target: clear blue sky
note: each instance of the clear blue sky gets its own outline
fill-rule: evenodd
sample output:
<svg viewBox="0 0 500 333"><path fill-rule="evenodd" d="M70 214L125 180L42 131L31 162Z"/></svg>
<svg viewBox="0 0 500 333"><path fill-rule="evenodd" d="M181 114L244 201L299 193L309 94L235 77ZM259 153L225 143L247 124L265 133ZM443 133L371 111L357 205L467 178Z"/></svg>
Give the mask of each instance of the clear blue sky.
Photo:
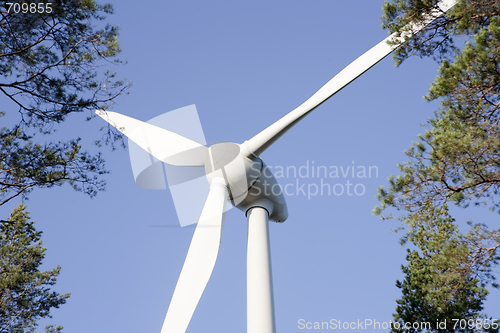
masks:
<svg viewBox="0 0 500 333"><path fill-rule="evenodd" d="M112 1L116 12L108 21L120 26L121 57L129 63L116 69L119 75L134 82L130 94L119 98L112 110L143 120L195 103L208 142L231 141L241 143L302 103L344 67L388 35L380 27L382 0L344 1L315 0L267 1L139 1ZM396 163L405 161L404 152L424 129L420 127L439 105L421 100L437 72L437 64L428 59L412 58L397 69L390 58L386 58L311 114L261 156L271 166L303 166L308 163L330 167L377 166L378 174L369 178L345 177L322 180L332 186L338 183L363 184L364 195L287 196L290 218L283 224L270 225L277 332L302 332L297 321L353 321L370 319L385 323L391 320L400 291L395 286L396 279L403 277L399 266L405 262L405 250L398 245L398 235L390 233L399 223L381 221L372 215L377 187L386 184L388 175L397 173ZM53 311L53 319L46 322L64 325L66 332L159 332L161 327L193 233L194 228L177 228L178 221L169 190L143 190L135 185L127 151L103 149L110 174L106 176L108 190L91 199L66 187L34 191L27 204L48 249L44 267L63 266L55 290L73 293L67 304ZM246 332L246 220L243 213L234 209L228 212L218 262L187 332ZM82 117L74 116L60 131L61 136L79 135L89 148L104 123L100 118L85 123ZM500 313L499 291L492 291L486 309L491 316ZM307 184L320 183L320 179L299 179ZM284 185L297 179L278 179Z"/></svg>

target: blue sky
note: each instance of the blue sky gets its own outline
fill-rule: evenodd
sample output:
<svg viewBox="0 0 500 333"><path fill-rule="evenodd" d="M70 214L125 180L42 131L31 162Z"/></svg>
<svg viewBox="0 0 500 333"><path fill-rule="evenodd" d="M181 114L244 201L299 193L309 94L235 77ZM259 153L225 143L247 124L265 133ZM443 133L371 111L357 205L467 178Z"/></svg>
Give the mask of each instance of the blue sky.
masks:
<svg viewBox="0 0 500 333"><path fill-rule="evenodd" d="M342 1L153 1L143 3L127 1L112 1L116 12L108 21L120 26L121 58L129 62L115 70L134 84L129 94L119 98L112 110L145 121L168 111L195 103L208 142L243 142L298 106L349 63L388 35L380 27L382 0ZM390 233L399 223L380 220L372 215L377 187L386 184L388 175L397 173L396 163L405 161L404 150L425 130L421 126L439 105L421 100L437 72L437 64L429 59L412 58L396 69L390 57L382 61L303 120L261 156L267 165L300 167L312 163L329 167L374 166L379 171L370 178L346 177L323 179L331 185L350 183L363 185L364 195L287 195L289 218L285 223L270 225L277 331L282 332L301 332L298 323L301 318L307 322L373 320L387 323L391 318L401 291L395 287L395 280L403 277L399 266L405 262L405 250L398 245L399 235ZM73 191L69 186L34 192L26 203L48 249L44 267L63 266L55 290L73 293L67 304L53 312L53 319L46 322L63 325L66 332L159 332L180 272L194 229L180 227L169 190L146 190L135 186L127 150L119 149L113 152L105 148L103 152L110 174L106 176L107 190L93 199ZM186 332L246 332L246 220L243 213L233 209L228 212L218 260L211 279ZM100 117L85 123L83 115L70 118L57 135L71 137L78 134L90 150L104 123ZM499 291L493 290L485 306L490 315L500 314ZM487 221L495 219L488 212L459 212L464 220L466 215ZM307 184L319 183L320 179L299 179ZM283 186L298 179L278 179Z"/></svg>

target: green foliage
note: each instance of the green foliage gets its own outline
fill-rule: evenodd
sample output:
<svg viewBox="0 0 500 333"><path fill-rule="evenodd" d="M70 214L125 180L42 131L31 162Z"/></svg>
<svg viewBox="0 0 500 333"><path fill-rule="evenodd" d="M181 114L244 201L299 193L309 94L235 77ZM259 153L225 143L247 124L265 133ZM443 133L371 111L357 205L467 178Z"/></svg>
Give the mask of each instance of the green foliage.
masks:
<svg viewBox="0 0 500 333"><path fill-rule="evenodd" d="M452 57L461 50L455 44L456 37L469 38L475 34L481 29L489 25L491 19L500 13L500 3L495 0L460 0L448 13L430 24L420 33L409 40L407 44L400 47L392 54L397 65L401 64L403 60L412 55L429 56L439 59L446 57ZM437 6L438 0L393 0L385 2L383 8L382 27L391 33L395 33L399 36L410 28L412 23L418 23L424 16L434 10L439 10Z"/></svg>
<svg viewBox="0 0 500 333"><path fill-rule="evenodd" d="M497 197L500 183L500 135L499 91L500 75L498 71L500 56L500 19L494 17L488 27L479 31L475 39L475 43L468 43L452 64L444 59L439 71L440 74L432 85L427 99L431 100L442 97L442 107L428 123L430 127L406 153L411 160L398 166L402 174L389 179L389 191L380 188L379 195L381 206L376 210L380 212L390 206L410 212L418 211L423 203L431 203L438 206L450 201L465 208L471 203L485 205L494 210L500 209Z"/></svg>
<svg viewBox="0 0 500 333"><path fill-rule="evenodd" d="M52 13L15 13L12 9L9 14L7 2L17 1L0 1L2 9L2 17L0 21L0 75L4 78L0 85L0 90L15 103L25 122L37 126L46 126L48 122L62 122L69 113L87 110L104 109L126 86L123 81L116 80L115 73L103 67L109 61L120 62L114 57L120 52L117 27L108 25L101 29L94 28L94 21L104 20L106 14L112 13L112 7L108 5L100 5L91 0L52 0Z"/></svg>
<svg viewBox="0 0 500 333"><path fill-rule="evenodd" d="M61 326L57 326L57 327L53 325L48 325L46 328L46 329L45 333L58 333L62 332L63 327Z"/></svg>
<svg viewBox="0 0 500 333"><path fill-rule="evenodd" d="M45 255L46 248L42 247L41 233L35 229L34 223L29 221L30 218L23 205L19 205L11 214L9 219L0 224L0 332L16 333L21 332L34 332L36 325L36 320L40 318L49 317L51 308L57 308L66 301L70 294L61 295L50 290L50 286L54 285L60 272L60 267L46 271L40 271L39 268ZM62 327L47 327L47 332L60 332Z"/></svg>
<svg viewBox="0 0 500 333"><path fill-rule="evenodd" d="M432 323L432 331L439 332L453 332L454 320L483 320L487 318L485 314L481 313L483 306L483 301L488 292L480 278L482 274L482 266L476 262L481 259L470 245L466 237L459 233L453 219L449 214L445 204L441 209L427 205L417 214L413 215L408 219L411 229L407 236L409 241L416 245L417 250L408 250L407 260L409 265L401 267L405 275L404 281L397 281L396 286L402 290L403 296L397 303L396 313L394 315L395 322L401 323L400 329L393 329L394 332L404 332L404 323ZM476 332L482 330L466 328L462 332ZM424 330L412 329L409 332L418 332ZM489 332L498 332L498 329L490 329ZM443 323L439 328L436 323Z"/></svg>
<svg viewBox="0 0 500 333"><path fill-rule="evenodd" d="M12 103L2 105L18 112L20 121L16 127L0 129L0 206L18 196L25 197L34 187L45 188L68 183L74 188L92 196L104 188L104 182L98 177L106 172L100 154L91 155L81 149L78 138L70 138L65 141L51 142L45 136L53 132L71 114L88 111L87 119L94 117L94 110L108 108L113 102L129 85L119 79L107 66L122 63L116 57L121 50L118 41L118 28L101 22L114 11L110 4L101 5L92 0L50 0L52 12L15 12L8 3L22 3L22 1L1 0L0 35L0 92ZM104 136L105 141L113 143L117 140L121 140L121 136L107 127L108 131Z"/></svg>
<svg viewBox="0 0 500 333"><path fill-rule="evenodd" d="M32 138L24 133L20 127L15 127L12 131L5 128L0 129L0 178L0 205L20 195L26 195L34 187L47 188L67 182L76 189L93 196L104 187L104 183L98 176L104 173L104 163L100 155L92 156L82 151L77 139L66 142L39 144L32 143Z"/></svg>
<svg viewBox="0 0 500 333"><path fill-rule="evenodd" d="M396 318L405 320L409 318L436 320L440 318L471 319L484 317L481 304L487 295L487 285L498 287L492 268L499 262L500 232L497 225L469 222L469 230L461 233L454 219L448 213L448 203L465 209L471 204L500 212L499 194L500 186L500 17L500 2L492 0L462 0L446 15L439 19L395 53L395 60L398 65L410 55L430 56L441 60L439 75L432 84L426 100L440 99L442 106L428 122L426 132L405 152L410 160L398 166L400 174L389 178L389 186L378 190L379 205L373 211L383 219L400 219L407 234L401 238L403 244L411 243L419 249L408 253L408 265L402 268L406 277L404 282L398 282L398 287L402 289L403 297L398 303ZM436 8L437 0L395 0L384 4L383 27L392 32L403 32L403 26L409 23L418 24L422 14ZM466 41L462 46L456 40Z"/></svg>
<svg viewBox="0 0 500 333"><path fill-rule="evenodd" d="M48 325L46 328L46 329L45 333L58 333L62 332L63 327L61 326L57 326L57 327L53 325Z"/></svg>

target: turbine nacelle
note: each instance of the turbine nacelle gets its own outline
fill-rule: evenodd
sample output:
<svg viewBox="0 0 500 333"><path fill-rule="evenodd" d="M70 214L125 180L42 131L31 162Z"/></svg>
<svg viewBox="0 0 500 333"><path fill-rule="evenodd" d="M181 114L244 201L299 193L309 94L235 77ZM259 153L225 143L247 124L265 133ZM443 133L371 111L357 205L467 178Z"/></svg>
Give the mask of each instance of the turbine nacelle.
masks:
<svg viewBox="0 0 500 333"><path fill-rule="evenodd" d="M247 213L250 208L257 207L261 207L267 210L269 216L269 220L276 222L284 222L288 217L288 211L283 191L270 169L262 161L262 170L259 177L249 190L247 195L241 202L236 205L237 208Z"/></svg>

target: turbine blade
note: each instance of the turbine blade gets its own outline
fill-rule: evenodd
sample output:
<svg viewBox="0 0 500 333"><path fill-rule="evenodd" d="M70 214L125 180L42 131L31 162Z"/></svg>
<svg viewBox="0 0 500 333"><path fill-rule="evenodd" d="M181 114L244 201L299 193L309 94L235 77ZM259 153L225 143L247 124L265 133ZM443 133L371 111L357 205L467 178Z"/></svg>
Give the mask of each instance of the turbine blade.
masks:
<svg viewBox="0 0 500 333"><path fill-rule="evenodd" d="M173 132L133 118L114 112L100 110L96 110L96 114L125 135L150 154L159 160L169 164L180 166L203 166L208 152L208 148L198 143Z"/></svg>
<svg viewBox="0 0 500 333"><path fill-rule="evenodd" d="M442 15L456 4L456 0L443 0L438 4L439 8L429 14L422 24L409 26L405 35L396 38L395 34L388 37L376 45L351 63L333 78L304 103L294 110L258 134L243 143L247 150L247 157L258 156L263 152L300 120L320 105L338 92L384 58L406 41L406 39L417 33L433 21ZM390 45L386 42L390 40L397 40L399 44Z"/></svg>
<svg viewBox="0 0 500 333"><path fill-rule="evenodd" d="M184 333L187 327L214 268L219 249L225 214L225 207L228 197L228 191L226 186L223 181L217 178L212 181L210 191L194 234L179 278L161 331L161 333Z"/></svg>

